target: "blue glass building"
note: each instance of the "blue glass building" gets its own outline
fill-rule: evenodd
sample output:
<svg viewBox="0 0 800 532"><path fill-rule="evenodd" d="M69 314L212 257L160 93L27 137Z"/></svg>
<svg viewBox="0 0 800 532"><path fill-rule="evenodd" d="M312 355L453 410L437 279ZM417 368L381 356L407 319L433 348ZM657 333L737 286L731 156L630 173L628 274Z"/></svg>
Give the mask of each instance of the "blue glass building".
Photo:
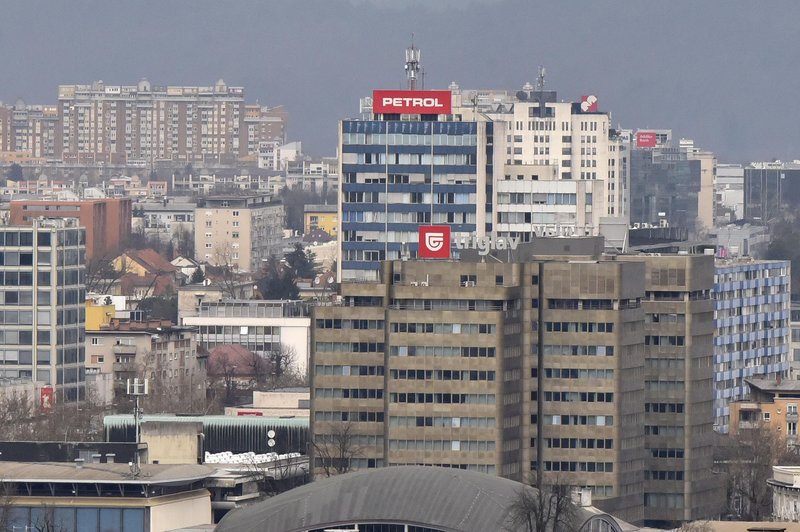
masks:
<svg viewBox="0 0 800 532"><path fill-rule="evenodd" d="M340 123L340 149L341 167L339 253L341 271L340 280L376 280L380 261L400 258L402 253L412 258L417 256L417 232L420 225L450 225L453 240L461 234L475 234L482 236L492 230L492 181L494 162L494 130L497 124L480 121L450 121L458 115L402 115L411 120L401 120L401 115L374 115L384 120L345 120ZM449 121L435 121L446 117Z"/></svg>

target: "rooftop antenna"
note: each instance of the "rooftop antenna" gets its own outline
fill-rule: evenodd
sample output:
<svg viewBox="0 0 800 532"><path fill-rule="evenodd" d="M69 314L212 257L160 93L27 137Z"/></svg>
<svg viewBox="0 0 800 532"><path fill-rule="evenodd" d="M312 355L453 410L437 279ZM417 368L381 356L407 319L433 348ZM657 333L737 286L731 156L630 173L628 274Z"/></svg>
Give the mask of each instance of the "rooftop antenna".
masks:
<svg viewBox="0 0 800 532"><path fill-rule="evenodd" d="M545 80L546 70L541 64L538 69L537 81L536 82L539 99L539 107L538 111L540 119L546 117L545 100L544 90L545 84Z"/></svg>
<svg viewBox="0 0 800 532"><path fill-rule="evenodd" d="M421 68L420 63L421 53L420 49L416 48L413 41L413 32L411 46L406 49L405 56L406 59L405 64L405 68L409 90L416 90L417 86L417 78Z"/></svg>

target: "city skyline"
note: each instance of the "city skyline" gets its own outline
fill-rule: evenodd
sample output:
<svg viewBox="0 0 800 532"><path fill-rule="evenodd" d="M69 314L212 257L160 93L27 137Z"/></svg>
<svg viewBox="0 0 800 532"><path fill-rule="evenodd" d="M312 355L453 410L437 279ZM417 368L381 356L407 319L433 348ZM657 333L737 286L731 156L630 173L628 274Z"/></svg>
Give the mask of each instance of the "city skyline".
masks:
<svg viewBox="0 0 800 532"><path fill-rule="evenodd" d="M3 9L7 23L0 32L0 46L14 52L0 57L0 69L9 74L0 88L0 100L11 105L20 97L27 103L55 103L57 85L100 80L117 85L133 84L143 77L158 85L212 84L218 79L247 88L247 99L266 105L285 105L291 115L289 139L302 140L309 153L329 156L336 149L335 122L358 113L358 96L370 95L373 88L403 87L402 52L415 34L415 44L422 49L426 88L445 88L453 80L463 88L498 88L514 90L535 78L538 64L547 67L547 85L571 101L583 94L597 94L601 110L612 111L612 124L628 128L669 128L729 162L799 158L800 130L782 107L792 100L791 23L800 7L790 2L771 3L768 10L742 2L645 4L623 1L534 6L515 0L436 3L371 1L282 3L264 4L243 0L234 6L178 0L164 4L146 1L119 7L91 0L83 0L64 5L49 2L32 5L13 0ZM749 107L757 112L741 113L743 106L763 98L759 79L769 80L768 104ZM32 22L48 39L25 38Z"/></svg>

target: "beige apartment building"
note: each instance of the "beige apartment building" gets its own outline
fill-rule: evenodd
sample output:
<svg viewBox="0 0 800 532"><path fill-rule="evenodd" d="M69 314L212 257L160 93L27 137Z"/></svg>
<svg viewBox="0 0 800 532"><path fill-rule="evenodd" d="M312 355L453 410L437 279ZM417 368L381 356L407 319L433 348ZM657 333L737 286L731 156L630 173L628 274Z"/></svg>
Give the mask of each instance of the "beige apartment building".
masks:
<svg viewBox="0 0 800 532"><path fill-rule="evenodd" d="M316 466L322 465L326 447L340 441L342 431L350 432L359 453L350 460L356 468L409 464L435 465L482 471L518 480L529 480L539 466L550 477L571 485L591 488L598 506L631 522L681 521L715 516L715 482L710 477L711 389L713 257L606 256L584 245L589 239L559 239L530 250L518 250L513 262L502 263L505 252L482 260L463 252L461 261L384 261L378 283L343 283L341 305L315 308L312 337L312 427L318 450ZM680 404L680 413L671 413L669 406Z"/></svg>
<svg viewBox="0 0 800 532"><path fill-rule="evenodd" d="M272 199L270 195L256 194L244 194L242 195L219 195L206 197L201 200L195 212L195 228L194 232L196 260L216 266L231 266L234 270L257 272L261 269L262 262L267 260L272 255L279 255L284 217L284 209L280 201Z"/></svg>

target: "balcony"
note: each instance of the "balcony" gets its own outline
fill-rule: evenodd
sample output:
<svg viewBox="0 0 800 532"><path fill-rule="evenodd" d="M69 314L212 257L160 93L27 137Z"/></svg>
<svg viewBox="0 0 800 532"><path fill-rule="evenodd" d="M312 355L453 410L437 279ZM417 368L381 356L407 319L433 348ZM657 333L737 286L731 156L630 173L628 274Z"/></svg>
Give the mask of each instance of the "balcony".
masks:
<svg viewBox="0 0 800 532"><path fill-rule="evenodd" d="M137 351L137 346L133 345L123 345L119 344L113 346L113 353L116 355L136 355Z"/></svg>

